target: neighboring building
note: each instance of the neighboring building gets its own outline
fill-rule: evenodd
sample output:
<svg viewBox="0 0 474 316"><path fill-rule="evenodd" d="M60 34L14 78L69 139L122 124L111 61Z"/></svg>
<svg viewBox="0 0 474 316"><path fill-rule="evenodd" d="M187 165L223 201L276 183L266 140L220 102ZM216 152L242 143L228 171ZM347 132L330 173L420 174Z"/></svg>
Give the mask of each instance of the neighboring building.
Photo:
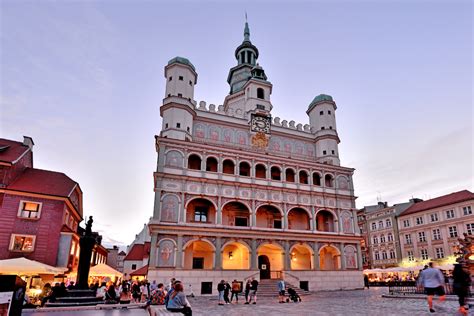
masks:
<svg viewBox="0 0 474 316"><path fill-rule="evenodd" d="M107 263L107 264L115 269L120 272L123 272L123 261L126 255L126 253L122 250L120 250L118 246L114 245L112 248L108 248Z"/></svg>
<svg viewBox="0 0 474 316"><path fill-rule="evenodd" d="M103 246L102 243L102 236L97 234L96 240L97 242L93 249L91 259L91 266L93 266L99 264L108 264L108 249Z"/></svg>
<svg viewBox="0 0 474 316"><path fill-rule="evenodd" d="M402 257L400 248L399 233L397 222L397 216L414 203L415 199L410 200L410 202L397 204L389 207L387 202L379 202L378 205L366 206L358 212L358 216L366 221L364 222L359 221L359 225L363 225L364 228L363 235L365 237L367 266L371 268L387 268L397 266Z"/></svg>
<svg viewBox="0 0 474 316"><path fill-rule="evenodd" d="M339 140L335 118L336 104L331 96L322 94L314 98L307 110L310 124L299 124L271 116L272 104L270 98L273 86L268 80L264 70L257 62L259 51L250 41L250 32L246 22L243 42L235 51L237 65L230 69L227 81L231 88L222 105L217 106L200 101L199 106L194 99L194 88L197 83L197 71L187 58L175 57L165 66L166 90L160 113L163 119L161 134L155 138L158 160L155 178L155 200L154 215L148 226L152 236L148 279L163 282L173 276L192 286L195 292L203 294L215 292L216 284L222 279L237 279L241 281L252 276L267 279L283 278L292 283L307 286L310 290L362 288L360 235L356 228L356 211L352 177L354 169L340 166L338 146Z"/></svg>
<svg viewBox="0 0 474 316"><path fill-rule="evenodd" d="M52 266L67 267L71 271L77 270L79 250L78 243L79 239L78 230L78 224L82 219L83 214L82 203L82 192L78 184L63 173L33 168L33 140L25 136L23 143L0 138L0 259L23 257L41 262Z"/></svg>
<svg viewBox="0 0 474 316"><path fill-rule="evenodd" d="M148 225L145 223L142 229L135 237L133 241L127 248L127 253L123 260L123 273L127 276L131 276L132 272L137 272L139 269L140 276L144 276L143 271L145 271L148 266L149 257L150 253L150 245L151 237L149 231Z"/></svg>
<svg viewBox="0 0 474 316"><path fill-rule="evenodd" d="M129 276L134 272L148 265L149 258L150 252L150 242L146 242L143 244L134 244L130 249L123 261L123 273Z"/></svg>
<svg viewBox="0 0 474 316"><path fill-rule="evenodd" d="M398 223L400 236L402 257L404 262L410 262L421 263L430 260L436 260L440 262L447 261L453 261L454 248L459 238L465 233L469 235L474 235L474 195L471 191L464 190L414 204L398 216Z"/></svg>

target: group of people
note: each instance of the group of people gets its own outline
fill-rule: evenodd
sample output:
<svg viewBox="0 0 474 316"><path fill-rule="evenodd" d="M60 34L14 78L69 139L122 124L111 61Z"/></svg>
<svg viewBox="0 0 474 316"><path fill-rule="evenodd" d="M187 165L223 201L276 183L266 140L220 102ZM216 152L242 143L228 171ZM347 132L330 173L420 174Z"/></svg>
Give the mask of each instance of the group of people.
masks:
<svg viewBox="0 0 474 316"><path fill-rule="evenodd" d="M231 304L235 297L235 303L238 304L238 296L242 291L242 284L234 279L231 286L227 281L223 280L217 285L218 297L218 305ZM245 297L245 304L249 304L251 303L256 304L257 300L257 292L259 283L255 278L251 278L246 281L244 293ZM228 297L231 292L231 298Z"/></svg>
<svg viewBox="0 0 474 316"><path fill-rule="evenodd" d="M427 296L428 307L430 312L434 313L436 311L433 307L433 296L435 295L439 296L439 302L441 303L445 301L445 277L439 269L434 268L432 261L419 273L417 284L424 287L425 292ZM460 264L455 264L452 275L453 281L453 287L454 293L458 296L459 308L459 312L463 315L467 315L469 306L466 303L466 298L469 294L471 283L471 279L470 272Z"/></svg>

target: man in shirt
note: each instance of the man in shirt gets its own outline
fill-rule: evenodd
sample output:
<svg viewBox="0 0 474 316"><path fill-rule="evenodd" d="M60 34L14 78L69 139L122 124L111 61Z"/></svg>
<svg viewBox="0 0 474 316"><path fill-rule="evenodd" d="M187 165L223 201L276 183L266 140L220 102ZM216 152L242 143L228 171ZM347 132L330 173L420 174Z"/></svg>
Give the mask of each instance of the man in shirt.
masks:
<svg viewBox="0 0 474 316"><path fill-rule="evenodd" d="M430 312L434 313L435 311L433 308L433 297L435 294L439 296L439 301L444 303L445 299L444 282L444 277L441 271L438 269L433 268L433 264L434 263L430 262L428 268L424 269L420 274L419 279L419 284L423 285L426 293Z"/></svg>

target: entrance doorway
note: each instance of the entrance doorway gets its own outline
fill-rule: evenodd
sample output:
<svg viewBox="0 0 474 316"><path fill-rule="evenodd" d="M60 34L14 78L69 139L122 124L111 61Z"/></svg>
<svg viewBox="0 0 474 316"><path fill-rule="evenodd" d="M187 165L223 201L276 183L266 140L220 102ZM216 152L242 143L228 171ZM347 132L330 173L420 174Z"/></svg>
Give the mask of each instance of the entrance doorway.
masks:
<svg viewBox="0 0 474 316"><path fill-rule="evenodd" d="M260 279L270 279L271 275L270 265L270 261L268 257L265 255L261 255L259 256L258 257L258 265L260 272Z"/></svg>

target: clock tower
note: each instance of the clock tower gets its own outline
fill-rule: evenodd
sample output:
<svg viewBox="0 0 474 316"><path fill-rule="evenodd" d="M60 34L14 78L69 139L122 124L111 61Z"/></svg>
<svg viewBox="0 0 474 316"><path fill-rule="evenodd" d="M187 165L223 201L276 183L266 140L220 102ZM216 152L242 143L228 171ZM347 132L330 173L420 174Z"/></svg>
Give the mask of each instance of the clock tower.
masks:
<svg viewBox="0 0 474 316"><path fill-rule="evenodd" d="M246 21L244 31L244 39L241 45L238 46L235 51L235 57L238 65L230 69L227 81L230 86L230 91L224 102L224 107L227 112L239 113L245 115L258 112L262 115L268 115L272 108L270 97L272 90L272 84L268 81L264 70L257 62L259 55L257 47L252 44L250 40L250 32L248 23Z"/></svg>

